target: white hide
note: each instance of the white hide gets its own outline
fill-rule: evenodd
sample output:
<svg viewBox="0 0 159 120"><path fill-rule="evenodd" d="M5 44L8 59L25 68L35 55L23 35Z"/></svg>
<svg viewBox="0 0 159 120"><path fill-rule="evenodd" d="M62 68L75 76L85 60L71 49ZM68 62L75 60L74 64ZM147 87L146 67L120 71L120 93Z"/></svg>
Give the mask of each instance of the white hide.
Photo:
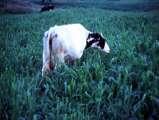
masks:
<svg viewBox="0 0 159 120"><path fill-rule="evenodd" d="M80 24L68 24L70 25L66 25L56 26L52 28L51 27L49 31L55 34L57 34L56 43L57 44L53 44L52 48L57 47L55 48L59 47L59 44L61 45L60 47L62 47L66 52L64 56L69 55L75 58L76 60L76 58L80 58L82 56L84 48L85 48L86 44L86 39L88 36L89 33L91 33ZM58 47L57 45L58 43Z"/></svg>

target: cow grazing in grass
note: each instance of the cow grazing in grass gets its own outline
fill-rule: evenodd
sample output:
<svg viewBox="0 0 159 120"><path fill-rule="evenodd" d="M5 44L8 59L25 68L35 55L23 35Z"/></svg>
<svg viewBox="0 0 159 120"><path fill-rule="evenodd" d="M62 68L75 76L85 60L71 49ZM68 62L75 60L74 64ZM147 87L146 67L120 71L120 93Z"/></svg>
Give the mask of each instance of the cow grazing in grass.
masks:
<svg viewBox="0 0 159 120"><path fill-rule="evenodd" d="M41 8L40 12L49 11L54 9L55 7L52 5L45 5Z"/></svg>
<svg viewBox="0 0 159 120"><path fill-rule="evenodd" d="M43 75L47 72L53 70L58 63L63 63L67 60L73 61L76 59L82 58L81 57L82 55L84 50L90 47L93 47L98 48L103 51L107 53L111 52L110 51L110 49L107 43L103 37L98 33L91 32L84 27L83 25L79 24L69 24L65 25L55 25L55 26L50 28L49 30L45 32L43 39L43 62L42 75Z"/></svg>

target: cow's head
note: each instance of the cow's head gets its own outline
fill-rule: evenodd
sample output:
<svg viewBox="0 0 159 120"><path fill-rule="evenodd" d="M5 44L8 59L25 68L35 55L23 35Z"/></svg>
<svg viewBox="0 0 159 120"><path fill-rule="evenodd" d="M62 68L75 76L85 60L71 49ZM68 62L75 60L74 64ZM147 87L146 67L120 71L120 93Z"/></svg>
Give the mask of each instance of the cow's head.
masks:
<svg viewBox="0 0 159 120"><path fill-rule="evenodd" d="M98 33L90 33L88 36L86 44L86 48L91 47L99 48L101 50L107 53L111 52L110 51L110 49L106 41L102 35Z"/></svg>

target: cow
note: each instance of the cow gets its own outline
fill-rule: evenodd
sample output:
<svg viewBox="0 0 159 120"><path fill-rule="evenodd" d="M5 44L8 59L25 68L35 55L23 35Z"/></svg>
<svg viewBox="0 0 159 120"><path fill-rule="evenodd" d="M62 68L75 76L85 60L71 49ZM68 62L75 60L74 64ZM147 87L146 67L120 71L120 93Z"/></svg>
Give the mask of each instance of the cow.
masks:
<svg viewBox="0 0 159 120"><path fill-rule="evenodd" d="M45 5L41 8L40 12L49 11L53 10L53 9L56 7L50 4L49 5Z"/></svg>
<svg viewBox="0 0 159 120"><path fill-rule="evenodd" d="M91 47L97 48L107 53L111 52L110 51L110 49L106 41L102 35L96 32L92 32L88 30L82 25L78 23L73 23L75 24L56 25L55 26L50 28L49 30L44 33L43 42L43 59L42 76L44 76L46 72L47 73L56 68L57 64L64 63L68 60L73 61L77 59L80 59L83 54L83 51L88 48Z"/></svg>

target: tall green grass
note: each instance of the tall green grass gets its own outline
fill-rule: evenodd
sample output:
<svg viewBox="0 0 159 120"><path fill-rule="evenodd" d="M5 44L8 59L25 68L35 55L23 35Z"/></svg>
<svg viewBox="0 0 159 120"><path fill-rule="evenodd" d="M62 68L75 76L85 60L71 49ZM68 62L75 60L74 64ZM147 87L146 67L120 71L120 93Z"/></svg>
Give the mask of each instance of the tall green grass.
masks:
<svg viewBox="0 0 159 120"><path fill-rule="evenodd" d="M71 8L67 9L55 9L55 11L36 14L14 15L0 15L0 43L1 47L0 64L0 119L26 119L41 120L46 119L51 120L55 119L60 120L94 120L117 119L159 119L159 69L159 16L157 12L139 13L125 12L109 11L92 8L87 9L81 8ZM82 23L88 30L102 32L106 38L111 50L110 54L106 54L96 49L89 48L84 53L81 59L76 61L75 65L61 65L49 75L44 78L41 77L42 59L42 38L45 31L56 24L66 24L69 23Z"/></svg>

